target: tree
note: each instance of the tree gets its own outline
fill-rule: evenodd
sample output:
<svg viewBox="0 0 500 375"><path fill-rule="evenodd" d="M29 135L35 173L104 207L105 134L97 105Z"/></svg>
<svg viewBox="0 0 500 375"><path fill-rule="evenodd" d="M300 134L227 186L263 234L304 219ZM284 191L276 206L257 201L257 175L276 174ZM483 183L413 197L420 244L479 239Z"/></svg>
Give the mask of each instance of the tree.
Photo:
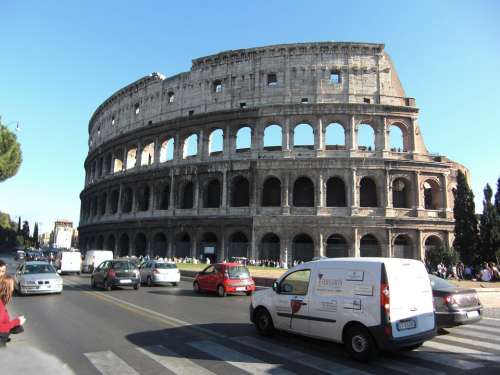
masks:
<svg viewBox="0 0 500 375"><path fill-rule="evenodd" d="M35 245L36 248L39 248L39 241L38 228L38 224L39 223L35 222L33 233L33 241Z"/></svg>
<svg viewBox="0 0 500 375"><path fill-rule="evenodd" d="M497 188L494 200L494 204L496 209L497 214L500 218L500 176L497 181Z"/></svg>
<svg viewBox="0 0 500 375"><path fill-rule="evenodd" d="M0 122L0 182L2 182L16 174L21 164L22 160L22 154L20 145L17 141L16 135Z"/></svg>
<svg viewBox="0 0 500 375"><path fill-rule="evenodd" d="M498 250L497 246L499 245L499 225L498 221L499 219L495 207L492 202L493 191L488 183L484 189L483 212L480 218L480 243L479 254L481 257L481 261L489 262L490 261L494 261L496 252Z"/></svg>
<svg viewBox="0 0 500 375"><path fill-rule="evenodd" d="M454 210L455 226L454 230L455 236L455 240L453 246L460 255L462 261L468 265L474 264L477 260L477 247L479 242L478 225L478 221L475 213L474 196L472 191L469 187L465 175L459 169L457 176L457 186L454 203Z"/></svg>
<svg viewBox="0 0 500 375"><path fill-rule="evenodd" d="M447 246L438 246L426 252L425 257L425 261L427 266L429 270L433 270L437 269L437 264L442 263L447 267L458 264L459 258L457 253L454 249Z"/></svg>
<svg viewBox="0 0 500 375"><path fill-rule="evenodd" d="M18 220L17 231L18 236L21 232L21 216L19 216Z"/></svg>
<svg viewBox="0 0 500 375"><path fill-rule="evenodd" d="M22 228L21 233L25 241L29 239L30 237L30 230L28 221L24 221L23 224Z"/></svg>

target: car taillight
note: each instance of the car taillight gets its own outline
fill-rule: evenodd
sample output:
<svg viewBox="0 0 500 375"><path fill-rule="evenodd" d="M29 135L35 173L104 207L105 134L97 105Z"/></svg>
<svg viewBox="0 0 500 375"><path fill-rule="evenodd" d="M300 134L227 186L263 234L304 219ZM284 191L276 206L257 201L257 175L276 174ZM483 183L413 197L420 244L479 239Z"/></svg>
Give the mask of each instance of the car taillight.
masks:
<svg viewBox="0 0 500 375"><path fill-rule="evenodd" d="M448 295L443 297L444 303L448 305L453 305L457 304L457 300L452 295Z"/></svg>
<svg viewBox="0 0 500 375"><path fill-rule="evenodd" d="M109 269L107 275L108 277L112 278L116 277L116 273L113 269Z"/></svg>

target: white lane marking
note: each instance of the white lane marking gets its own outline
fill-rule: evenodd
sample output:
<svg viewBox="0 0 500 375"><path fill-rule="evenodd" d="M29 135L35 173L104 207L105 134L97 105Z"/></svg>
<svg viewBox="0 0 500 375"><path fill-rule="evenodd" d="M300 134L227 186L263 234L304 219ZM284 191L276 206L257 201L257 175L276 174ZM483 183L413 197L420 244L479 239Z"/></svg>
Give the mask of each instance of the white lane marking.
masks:
<svg viewBox="0 0 500 375"><path fill-rule="evenodd" d="M463 370L470 370L485 367L482 364L465 360L460 358L456 358L453 356L446 353L437 352L419 351L415 351L404 354L407 356L428 361L447 366L452 367Z"/></svg>
<svg viewBox="0 0 500 375"><path fill-rule="evenodd" d="M500 363L500 356L496 354L486 353L482 351L451 345L442 343L435 341L428 341L423 344L427 348L435 349L452 353L464 354L476 359L491 361Z"/></svg>
<svg viewBox="0 0 500 375"><path fill-rule="evenodd" d="M500 318L484 317L481 319L485 320L500 321Z"/></svg>
<svg viewBox="0 0 500 375"><path fill-rule="evenodd" d="M474 330L487 331L492 333L496 333L500 338L500 326L498 329L487 326L475 324L471 325L466 325L460 326L461 329L470 330L476 331Z"/></svg>
<svg viewBox="0 0 500 375"><path fill-rule="evenodd" d="M97 369L101 374L106 375L139 375L139 373L131 367L119 357L111 351L102 351L98 352L83 353L89 360Z"/></svg>
<svg viewBox="0 0 500 375"><path fill-rule="evenodd" d="M314 369L331 374L354 375L369 374L366 372L355 369L327 360L279 345L260 339L249 336L243 336L239 337L233 337L232 340L249 347L269 353L273 355Z"/></svg>
<svg viewBox="0 0 500 375"><path fill-rule="evenodd" d="M383 359L383 362L377 364L390 369L407 374L411 375L415 374L438 375L445 375L445 373L440 371L433 370L429 368L425 368L411 364L403 362L391 360Z"/></svg>
<svg viewBox="0 0 500 375"><path fill-rule="evenodd" d="M281 364L269 364L250 356L211 341L204 340L202 341L198 341L190 342L187 344L209 355L220 359L233 366L255 375L267 375L271 374L276 375L289 375L293 373L285 369L283 369Z"/></svg>
<svg viewBox="0 0 500 375"><path fill-rule="evenodd" d="M177 375L213 375L214 373L209 370L202 367L192 361L182 357L178 354L168 349L161 345L157 345L153 346L149 346L144 348L137 348L137 350L149 357Z"/></svg>
<svg viewBox="0 0 500 375"><path fill-rule="evenodd" d="M473 338L488 339L493 340L499 342L500 340L500 335L491 334L483 333L481 329L481 331L471 330L461 326L462 327L456 327L451 330L450 329L451 334L455 334L455 333L464 335L468 335ZM443 336L444 338L447 336ZM451 336L454 337L456 336Z"/></svg>
<svg viewBox="0 0 500 375"><path fill-rule="evenodd" d="M448 338L450 341L457 342L468 345L479 347L491 352L492 349L499 350L500 350L500 344L496 344L488 342L486 342L470 339L453 336L452 336ZM448 337L442 337L446 339Z"/></svg>

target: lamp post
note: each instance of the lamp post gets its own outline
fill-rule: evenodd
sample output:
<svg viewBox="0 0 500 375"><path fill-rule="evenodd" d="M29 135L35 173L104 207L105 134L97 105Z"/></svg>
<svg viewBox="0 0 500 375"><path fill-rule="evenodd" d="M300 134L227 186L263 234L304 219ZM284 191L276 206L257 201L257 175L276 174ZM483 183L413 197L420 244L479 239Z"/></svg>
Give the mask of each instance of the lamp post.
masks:
<svg viewBox="0 0 500 375"><path fill-rule="evenodd" d="M16 124L15 131L18 132L20 131L20 128L19 121L12 121L6 124L2 124L2 118L0 115L0 125L5 125L3 126L7 127L13 124Z"/></svg>

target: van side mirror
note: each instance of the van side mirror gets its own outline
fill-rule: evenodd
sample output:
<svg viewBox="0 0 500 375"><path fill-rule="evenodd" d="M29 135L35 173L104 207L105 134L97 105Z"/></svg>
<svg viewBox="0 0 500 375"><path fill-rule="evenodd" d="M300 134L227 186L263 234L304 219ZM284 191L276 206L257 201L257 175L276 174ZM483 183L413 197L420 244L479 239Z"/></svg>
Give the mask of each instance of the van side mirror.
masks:
<svg viewBox="0 0 500 375"><path fill-rule="evenodd" d="M272 287L273 291L274 291L279 294L280 292L279 283L276 281L274 281Z"/></svg>

